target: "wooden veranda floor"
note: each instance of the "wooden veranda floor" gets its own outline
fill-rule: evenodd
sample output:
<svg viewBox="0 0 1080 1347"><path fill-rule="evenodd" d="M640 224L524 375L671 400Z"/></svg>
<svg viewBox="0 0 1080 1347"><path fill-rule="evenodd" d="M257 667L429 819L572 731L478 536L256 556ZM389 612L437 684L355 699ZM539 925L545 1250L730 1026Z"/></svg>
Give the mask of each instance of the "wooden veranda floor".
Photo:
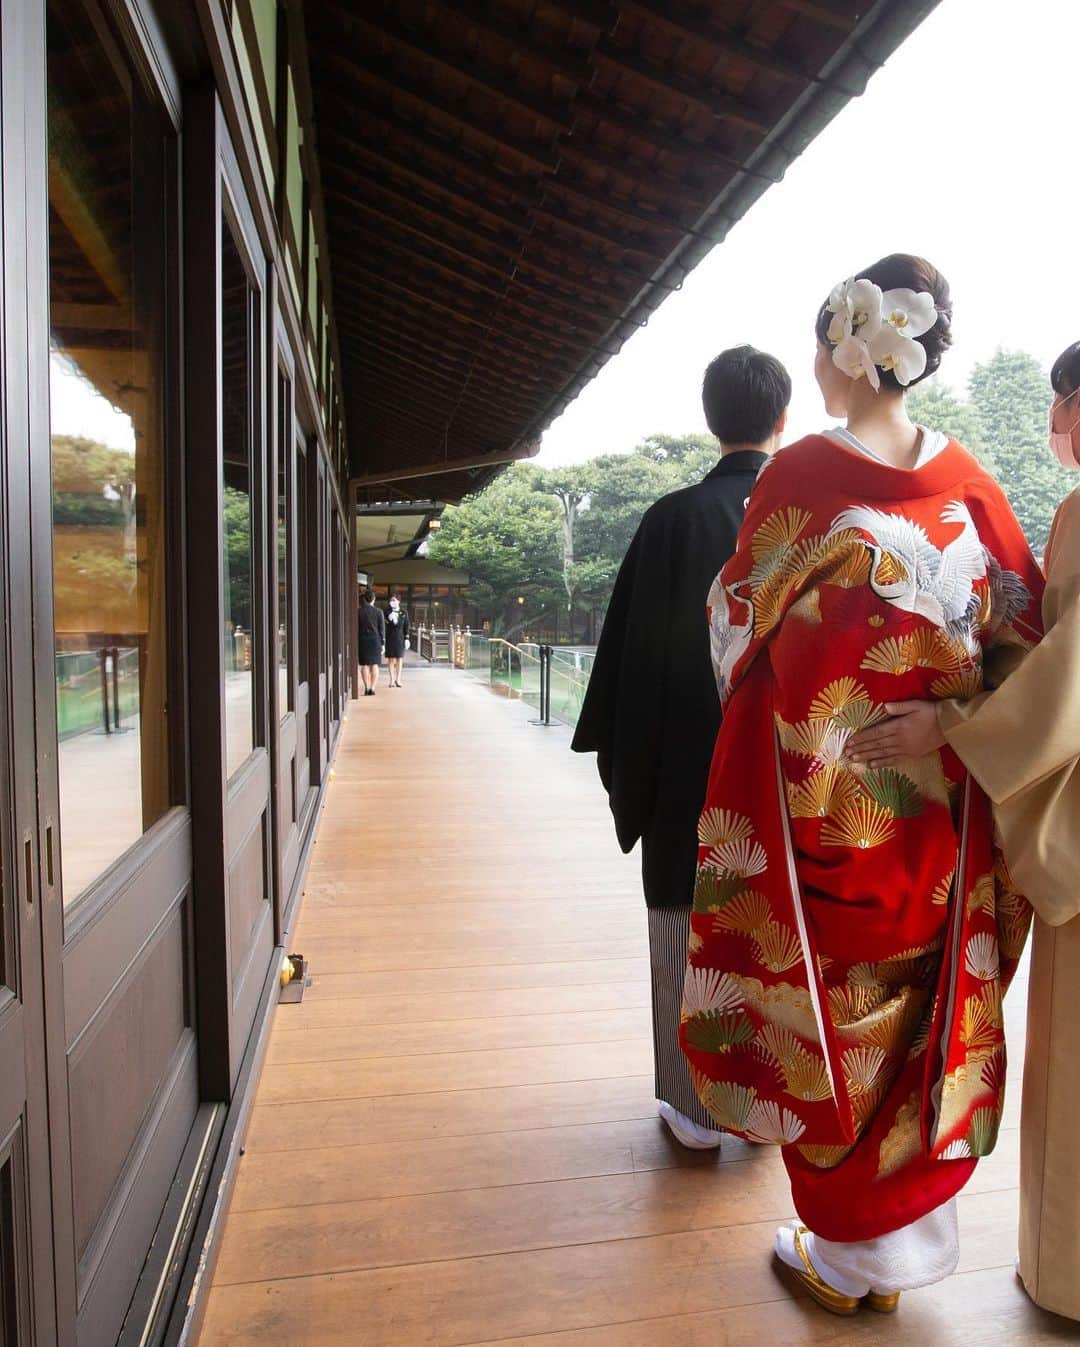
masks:
<svg viewBox="0 0 1080 1347"><path fill-rule="evenodd" d="M507 1347L759 1347L763 1344L896 1344L940 1347L1077 1342L1080 1328L1031 1307L1012 1274L1015 1243L1018 1071L1002 1141L961 1198L963 1256L960 1274L938 1287L906 1295L897 1316L837 1320L791 1294L769 1264L771 1233L792 1208L777 1154L731 1140L718 1156L681 1152L656 1120L653 1101L645 921L634 858L620 857L591 761L570 755L566 730L533 728L522 704L502 702L458 672L410 669L407 686L353 704L319 836L294 947L309 956L314 980L301 1005L279 1006L202 1333L201 1345L410 1347L500 1343ZM1019 1061L1024 988L1011 994L1015 1062Z"/></svg>

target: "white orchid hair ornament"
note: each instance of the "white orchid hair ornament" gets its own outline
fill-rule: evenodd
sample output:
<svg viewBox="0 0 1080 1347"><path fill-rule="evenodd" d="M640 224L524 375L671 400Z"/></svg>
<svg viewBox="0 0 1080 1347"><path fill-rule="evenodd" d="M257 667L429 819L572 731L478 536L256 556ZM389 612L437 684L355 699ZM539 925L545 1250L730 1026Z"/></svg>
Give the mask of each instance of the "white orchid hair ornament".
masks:
<svg viewBox="0 0 1080 1347"><path fill-rule="evenodd" d="M927 350L917 339L931 330L938 321L939 313L933 296L929 292L900 288L883 291L879 286L865 278L848 278L832 290L826 308L832 316L827 329L834 364L852 379L866 378L876 392L881 386L879 369L891 371L900 385L906 387L923 375L927 362Z"/></svg>

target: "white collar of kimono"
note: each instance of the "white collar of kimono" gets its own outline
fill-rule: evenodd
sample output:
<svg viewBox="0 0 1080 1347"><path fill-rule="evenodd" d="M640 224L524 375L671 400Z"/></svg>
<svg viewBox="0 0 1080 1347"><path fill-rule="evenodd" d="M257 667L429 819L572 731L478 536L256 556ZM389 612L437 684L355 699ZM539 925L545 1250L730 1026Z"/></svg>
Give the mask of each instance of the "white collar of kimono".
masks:
<svg viewBox="0 0 1080 1347"><path fill-rule="evenodd" d="M940 431L918 426L920 437L918 453L912 471L923 467L939 454L949 444L949 436ZM836 427L825 431L826 437L843 446L886 466L895 467L844 427Z"/></svg>

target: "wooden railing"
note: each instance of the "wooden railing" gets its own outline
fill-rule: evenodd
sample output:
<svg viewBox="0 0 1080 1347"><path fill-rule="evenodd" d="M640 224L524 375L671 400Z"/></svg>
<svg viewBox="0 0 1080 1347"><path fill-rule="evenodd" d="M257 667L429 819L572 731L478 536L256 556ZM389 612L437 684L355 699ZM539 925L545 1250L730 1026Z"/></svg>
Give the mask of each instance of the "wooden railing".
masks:
<svg viewBox="0 0 1080 1347"><path fill-rule="evenodd" d="M451 662L452 634L450 629L437 629L420 624L417 629L417 648L419 655L430 663Z"/></svg>

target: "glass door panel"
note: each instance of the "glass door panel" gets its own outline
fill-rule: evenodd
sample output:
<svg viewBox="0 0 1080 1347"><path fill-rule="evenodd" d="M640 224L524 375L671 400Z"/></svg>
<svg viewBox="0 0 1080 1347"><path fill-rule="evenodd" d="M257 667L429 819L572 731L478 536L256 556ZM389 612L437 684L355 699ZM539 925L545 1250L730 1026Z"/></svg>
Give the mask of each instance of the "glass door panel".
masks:
<svg viewBox="0 0 1080 1347"><path fill-rule="evenodd" d="M48 237L28 235L27 281L41 267L40 320L48 319L48 342L30 337L29 360L48 368L48 404L30 381L32 595L38 633L55 632L34 644L36 759L44 925L41 975L44 989L58 1342L115 1342L198 1109L198 1060L192 1007L191 820L179 803L187 698L179 656L183 606L177 571L179 500L174 490L182 449L174 428L180 387L179 262L176 253L178 130L149 76L150 56L114 6L91 0L45 0L45 71L48 169L36 171L47 192Z"/></svg>
<svg viewBox="0 0 1080 1347"><path fill-rule="evenodd" d="M256 645L254 634L254 577L252 425L254 358L259 331L259 295L250 281L226 213L221 224L221 362L223 478L222 509L223 543L223 621L226 775L230 778L251 754L256 743Z"/></svg>
<svg viewBox="0 0 1080 1347"><path fill-rule="evenodd" d="M166 535L162 383L165 298L165 141L138 84L102 39L84 7L69 0L51 0L48 10L49 203L53 598L63 894L69 906L169 808L166 610Z"/></svg>
<svg viewBox="0 0 1080 1347"><path fill-rule="evenodd" d="M297 821L301 820L312 782L310 755L310 738L313 664L311 615L312 541L316 531L311 514L312 495L309 480L308 448L298 423L295 429L295 452L293 458L295 482L295 597L294 608L296 628L297 672L296 737L295 775L297 799Z"/></svg>
<svg viewBox="0 0 1080 1347"><path fill-rule="evenodd" d="M293 587L291 569L294 561L292 544L293 516L291 501L292 464L294 449L294 439L292 427L292 386L287 376L279 372L278 387L278 440L276 509L278 600L278 632L277 636L279 695L279 715L283 717L294 709L293 676L294 657L293 630Z"/></svg>

